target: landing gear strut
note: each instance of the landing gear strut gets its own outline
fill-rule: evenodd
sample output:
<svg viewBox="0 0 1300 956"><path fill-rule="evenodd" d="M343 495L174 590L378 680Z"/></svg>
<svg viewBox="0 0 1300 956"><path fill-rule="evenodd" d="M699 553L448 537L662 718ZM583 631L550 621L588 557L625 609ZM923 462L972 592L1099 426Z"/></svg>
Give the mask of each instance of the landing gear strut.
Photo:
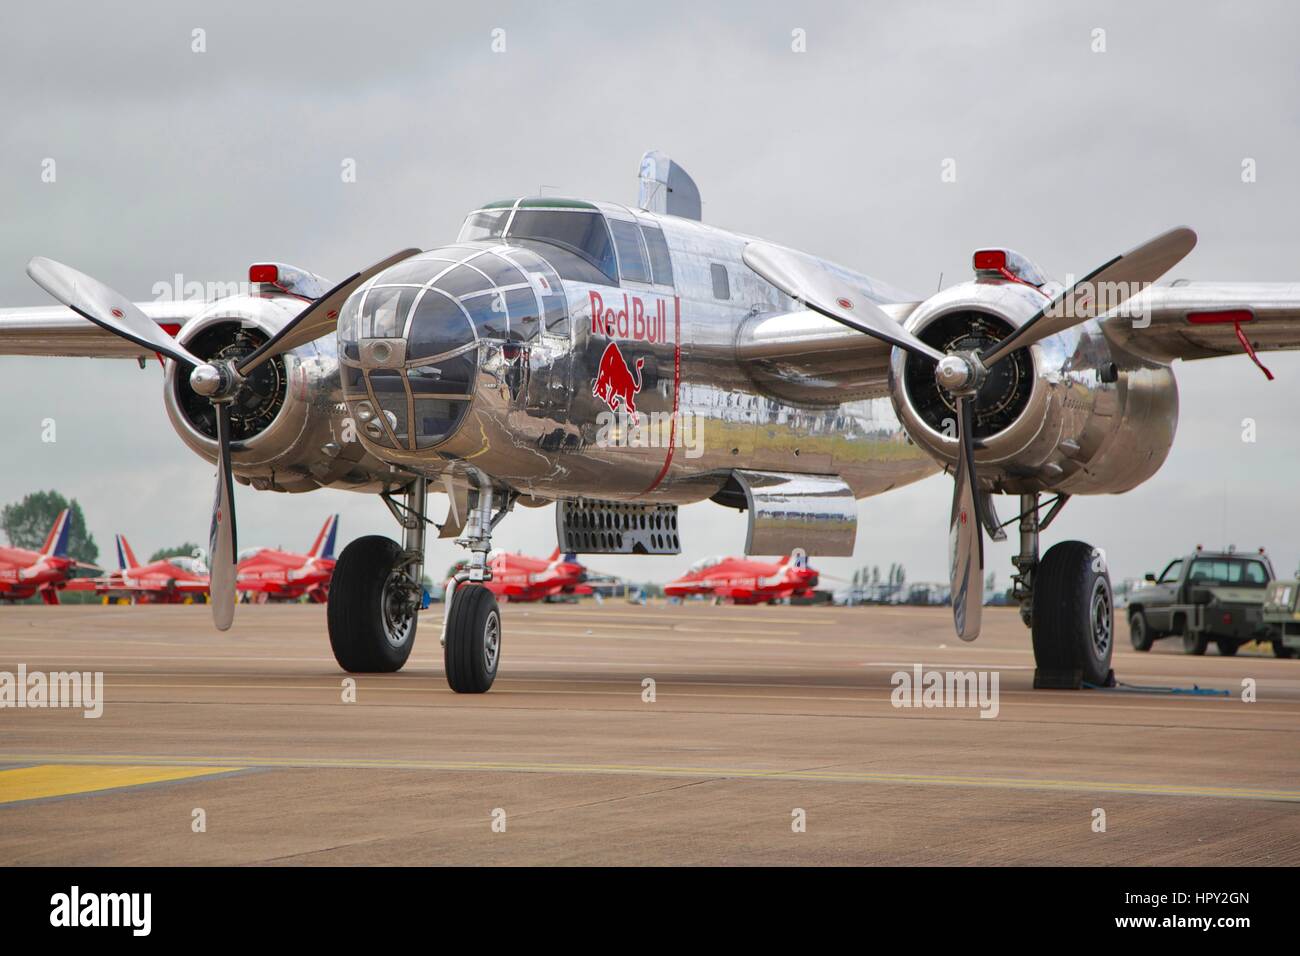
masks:
<svg viewBox="0 0 1300 956"><path fill-rule="evenodd" d="M1040 520L1038 494L1025 494L1021 495L1020 550L1013 560L1018 572L1013 578L1012 596L1019 601L1022 620L1031 628L1036 667L1034 688L1077 688L1085 683L1113 687L1114 677L1110 666L1114 642L1113 596L1104 556L1099 550L1081 541L1058 542L1039 559L1039 532L1048 526L1069 498L1060 494Z"/></svg>
<svg viewBox="0 0 1300 956"><path fill-rule="evenodd" d="M495 596L482 584L492 577L486 559L491 547L491 532L512 508L515 496L507 491L498 511L494 514L494 493L490 482L483 480L479 486L464 529L456 542L471 551L470 565L448 582L445 597L442 639L446 677L451 689L459 693L484 693L493 685L500 660L502 632L500 612Z"/></svg>
<svg viewBox="0 0 1300 956"><path fill-rule="evenodd" d="M417 478L405 493L405 502L397 505L388 494L383 499L404 529L402 545L378 534L355 539L342 551L333 573L327 601L327 620L331 646L338 664L346 671L357 673L382 673L399 671L410 655L424 596L421 583L424 560L425 511L427 499L427 479Z"/></svg>

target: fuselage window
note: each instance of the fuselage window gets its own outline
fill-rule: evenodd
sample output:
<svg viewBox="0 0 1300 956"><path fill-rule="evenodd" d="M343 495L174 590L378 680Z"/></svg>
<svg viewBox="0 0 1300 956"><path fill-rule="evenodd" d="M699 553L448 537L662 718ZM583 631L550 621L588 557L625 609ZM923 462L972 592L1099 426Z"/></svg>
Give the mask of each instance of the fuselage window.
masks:
<svg viewBox="0 0 1300 956"><path fill-rule="evenodd" d="M721 300L730 300L730 295L728 274L725 266L717 263L712 263L710 268L712 277L713 293L715 298Z"/></svg>
<svg viewBox="0 0 1300 956"><path fill-rule="evenodd" d="M619 262L621 277L626 280L646 283L650 283L650 273L642 251L640 231L634 223L610 219L609 224L613 235Z"/></svg>
<svg viewBox="0 0 1300 956"><path fill-rule="evenodd" d="M673 285L673 275L670 254L661 229L657 227L642 225L642 231L648 252L654 283L668 285Z"/></svg>

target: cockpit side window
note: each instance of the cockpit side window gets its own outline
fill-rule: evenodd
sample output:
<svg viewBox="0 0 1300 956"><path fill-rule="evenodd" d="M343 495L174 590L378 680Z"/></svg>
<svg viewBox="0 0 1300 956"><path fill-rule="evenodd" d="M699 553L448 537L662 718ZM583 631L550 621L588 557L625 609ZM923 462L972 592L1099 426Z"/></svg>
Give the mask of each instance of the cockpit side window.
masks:
<svg viewBox="0 0 1300 956"><path fill-rule="evenodd" d="M648 252L654 283L668 285L673 285L673 276L671 260L667 244L661 228L642 224L641 228Z"/></svg>
<svg viewBox="0 0 1300 956"><path fill-rule="evenodd" d="M608 222L613 235L618 257L621 277L626 280L645 283L650 283L650 271L643 252L640 231L635 223L612 219Z"/></svg>
<svg viewBox="0 0 1300 956"><path fill-rule="evenodd" d="M612 282L617 283L617 267L614 249L604 216L597 212L565 209L521 209L516 210L506 238L526 238L553 244L575 253L596 267Z"/></svg>
<svg viewBox="0 0 1300 956"><path fill-rule="evenodd" d="M482 211L471 214L463 225L457 241L461 242L499 238L502 234L509 217L509 209Z"/></svg>

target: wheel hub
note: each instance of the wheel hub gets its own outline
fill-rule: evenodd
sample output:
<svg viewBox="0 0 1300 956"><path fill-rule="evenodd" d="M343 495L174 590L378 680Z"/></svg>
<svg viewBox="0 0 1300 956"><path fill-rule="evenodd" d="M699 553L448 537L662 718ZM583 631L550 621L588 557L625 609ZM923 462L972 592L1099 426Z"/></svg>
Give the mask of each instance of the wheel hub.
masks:
<svg viewBox="0 0 1300 956"><path fill-rule="evenodd" d="M393 569L385 580L382 599L384 631L388 640L395 648L404 645L410 637L415 621L415 605L411 598L411 585L409 579L401 570Z"/></svg>
<svg viewBox="0 0 1300 956"><path fill-rule="evenodd" d="M484 630L483 651L485 668L490 675L495 669L500 649L501 630L499 614L494 611L488 615Z"/></svg>
<svg viewBox="0 0 1300 956"><path fill-rule="evenodd" d="M1113 620L1110 596L1104 580L1100 578L1095 582L1090 608L1091 636L1094 650L1098 658L1104 660L1110 649L1112 637L1112 624Z"/></svg>

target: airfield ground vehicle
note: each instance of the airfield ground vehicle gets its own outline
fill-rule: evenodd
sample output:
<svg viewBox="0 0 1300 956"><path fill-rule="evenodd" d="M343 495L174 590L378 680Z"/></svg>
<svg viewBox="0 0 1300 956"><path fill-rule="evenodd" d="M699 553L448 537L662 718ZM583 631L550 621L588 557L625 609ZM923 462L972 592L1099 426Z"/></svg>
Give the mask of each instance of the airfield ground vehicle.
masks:
<svg viewBox="0 0 1300 956"><path fill-rule="evenodd" d="M1269 580L1273 578L1271 563L1261 548L1258 553L1242 554L1230 548L1225 551L1207 551L1198 547L1193 553L1171 560L1159 576L1146 574L1146 584L1130 595L1128 613L1132 646L1139 651L1148 651L1156 640L1167 637L1181 637L1185 653L1202 656L1213 641L1222 656L1233 656L1240 646L1251 641L1271 639L1271 629L1261 615Z"/></svg>

